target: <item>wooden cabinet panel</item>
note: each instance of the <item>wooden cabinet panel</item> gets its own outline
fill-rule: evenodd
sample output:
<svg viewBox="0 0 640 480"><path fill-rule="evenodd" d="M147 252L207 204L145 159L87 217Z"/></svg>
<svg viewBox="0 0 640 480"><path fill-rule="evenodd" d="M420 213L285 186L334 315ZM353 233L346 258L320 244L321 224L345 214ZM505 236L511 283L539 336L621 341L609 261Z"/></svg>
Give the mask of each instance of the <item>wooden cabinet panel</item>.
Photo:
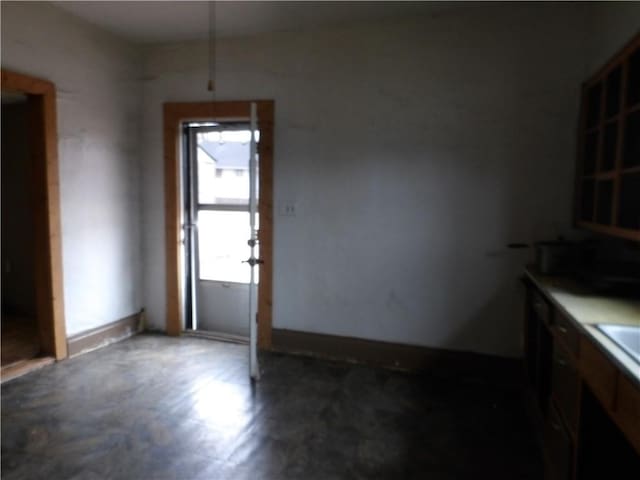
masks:
<svg viewBox="0 0 640 480"><path fill-rule="evenodd" d="M615 421L610 410L603 407L601 401L597 399L591 390L585 386L582 390L582 394L579 436L577 446L576 470L577 470L576 480L612 480L637 478L636 472L640 472L640 457L639 453L628 440Z"/></svg>
<svg viewBox="0 0 640 480"><path fill-rule="evenodd" d="M545 325L541 325L539 333L538 369L538 376L537 389L539 405L542 412L546 416L549 405L551 390L551 377L553 340L551 334Z"/></svg>
<svg viewBox="0 0 640 480"><path fill-rule="evenodd" d="M604 407L608 410L612 410L614 406L614 400L616 392L617 374L617 369L601 351L590 341L582 337L580 344L580 361L579 359L580 373Z"/></svg>
<svg viewBox="0 0 640 480"><path fill-rule="evenodd" d="M619 375L618 384L615 415L617 422L626 435L628 439L633 445L640 456L640 387L635 385L624 375Z"/></svg>
<svg viewBox="0 0 640 480"><path fill-rule="evenodd" d="M558 414L553 404L549 414L545 423L544 432L545 454L547 465L547 480L567 480L571 479L573 451L572 443L570 437L565 430Z"/></svg>
<svg viewBox="0 0 640 480"><path fill-rule="evenodd" d="M532 307L539 320L546 325L550 325L550 307L548 303L540 293L536 290L532 290Z"/></svg>
<svg viewBox="0 0 640 480"><path fill-rule="evenodd" d="M552 337L547 326L551 307L534 286L527 286L527 301L525 335L525 350L526 367L529 383L535 393L541 413L546 414L550 393Z"/></svg>
<svg viewBox="0 0 640 480"><path fill-rule="evenodd" d="M578 413L579 375L569 355L560 344L555 341L552 368L552 396L557 401L558 408L570 431L574 433L577 431Z"/></svg>
<svg viewBox="0 0 640 480"><path fill-rule="evenodd" d="M527 286L527 296L525 308L525 328L524 332L525 362L525 366L529 385L535 387L537 380L537 362L539 346L538 336L539 322L536 314L533 308L533 299L534 291L532 287Z"/></svg>
<svg viewBox="0 0 640 480"><path fill-rule="evenodd" d="M577 357L579 352L579 340L580 336L578 331L573 322L563 315L561 312L554 311L552 329L555 338L559 340L570 353L575 357Z"/></svg>

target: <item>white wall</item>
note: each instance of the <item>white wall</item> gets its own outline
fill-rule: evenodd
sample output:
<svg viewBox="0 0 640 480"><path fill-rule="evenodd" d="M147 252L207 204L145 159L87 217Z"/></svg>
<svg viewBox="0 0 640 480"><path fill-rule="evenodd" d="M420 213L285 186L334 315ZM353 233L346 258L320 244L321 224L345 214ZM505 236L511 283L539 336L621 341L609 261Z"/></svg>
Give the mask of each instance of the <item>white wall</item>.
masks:
<svg viewBox="0 0 640 480"><path fill-rule="evenodd" d="M575 4L475 5L423 18L318 31L274 34L220 41L218 56L218 99L272 98L276 101L275 156L275 204L295 202L297 217L275 216L274 327L507 355L519 354L520 310L517 278L529 254L503 248L507 242L546 239L567 231L570 226L575 127L580 82L637 29L637 5L617 4L610 6ZM52 80L58 86L65 304L69 335L131 314L145 304L152 327L165 327L164 210L162 170L161 106L164 101L206 100L207 44L202 42L152 47L141 52L48 4L2 2L2 66ZM139 167L137 133L142 137L142 176ZM141 293L140 235L144 266ZM145 60L141 90L138 65ZM137 188L143 186L143 216ZM143 90L142 112L137 98Z"/></svg>
<svg viewBox="0 0 640 480"><path fill-rule="evenodd" d="M427 18L302 33L282 33L218 42L218 99L275 99L275 203L296 202L297 217L275 216L274 327L506 355L518 355L521 309L517 278L529 253L504 249L507 242L549 239L570 229L574 159L574 135L580 84L587 70L585 43L589 16L585 5L479 5ZM206 43L198 42L151 47L146 53L144 113L144 189L145 301L152 326L165 327L161 104L166 101L206 101Z"/></svg>
<svg viewBox="0 0 640 480"><path fill-rule="evenodd" d="M141 308L141 265L139 172L140 84L138 77L139 59L138 52L124 42L49 4L2 2L2 67L50 80L56 84L59 145L65 316L68 336L76 333L111 322L132 314Z"/></svg>
<svg viewBox="0 0 640 480"><path fill-rule="evenodd" d="M640 2L595 2L590 6L592 13L590 19L588 41L589 51L587 76L591 76L600 68L624 45L630 40L632 36L640 31Z"/></svg>

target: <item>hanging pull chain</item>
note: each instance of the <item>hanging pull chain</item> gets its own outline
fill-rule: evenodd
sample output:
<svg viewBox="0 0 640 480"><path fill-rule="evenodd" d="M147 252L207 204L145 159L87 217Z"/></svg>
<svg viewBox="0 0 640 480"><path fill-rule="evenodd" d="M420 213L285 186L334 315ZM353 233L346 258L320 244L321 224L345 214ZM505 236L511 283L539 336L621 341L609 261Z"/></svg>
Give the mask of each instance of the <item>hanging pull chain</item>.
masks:
<svg viewBox="0 0 640 480"><path fill-rule="evenodd" d="M208 58L209 62L209 75L207 87L208 91L212 92L212 101L214 100L215 82L215 72L216 54L215 37L216 15L216 2L213 1L208 2L209 18Z"/></svg>

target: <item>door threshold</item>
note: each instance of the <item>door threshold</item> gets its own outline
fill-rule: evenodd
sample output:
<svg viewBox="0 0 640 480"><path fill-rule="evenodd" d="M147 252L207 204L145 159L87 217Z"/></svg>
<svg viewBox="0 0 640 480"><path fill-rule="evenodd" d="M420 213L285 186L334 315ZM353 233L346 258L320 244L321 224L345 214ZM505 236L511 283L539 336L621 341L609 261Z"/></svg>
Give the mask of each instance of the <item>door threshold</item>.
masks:
<svg viewBox="0 0 640 480"><path fill-rule="evenodd" d="M4 383L7 381L14 379L43 367L55 363L55 358L47 356L49 357L38 357L26 360L19 361L2 367L0 373L0 383Z"/></svg>
<svg viewBox="0 0 640 480"><path fill-rule="evenodd" d="M217 332L197 330L184 330L183 335L220 341L231 343L243 344L244 345L249 345L249 338L243 336Z"/></svg>

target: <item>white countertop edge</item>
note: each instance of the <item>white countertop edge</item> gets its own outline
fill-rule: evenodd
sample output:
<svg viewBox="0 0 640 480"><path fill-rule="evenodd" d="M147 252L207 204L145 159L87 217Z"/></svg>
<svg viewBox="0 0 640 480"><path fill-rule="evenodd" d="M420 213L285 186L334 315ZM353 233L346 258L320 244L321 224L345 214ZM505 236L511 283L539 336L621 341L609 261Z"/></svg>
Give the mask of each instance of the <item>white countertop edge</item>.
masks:
<svg viewBox="0 0 640 480"><path fill-rule="evenodd" d="M595 324L583 322L576 318L569 312L547 287L541 284L533 273L527 268L524 273L548 299L588 337L601 347L605 354L614 361L614 363L632 379L634 379L640 386L640 365L628 354L611 339L598 329Z"/></svg>

